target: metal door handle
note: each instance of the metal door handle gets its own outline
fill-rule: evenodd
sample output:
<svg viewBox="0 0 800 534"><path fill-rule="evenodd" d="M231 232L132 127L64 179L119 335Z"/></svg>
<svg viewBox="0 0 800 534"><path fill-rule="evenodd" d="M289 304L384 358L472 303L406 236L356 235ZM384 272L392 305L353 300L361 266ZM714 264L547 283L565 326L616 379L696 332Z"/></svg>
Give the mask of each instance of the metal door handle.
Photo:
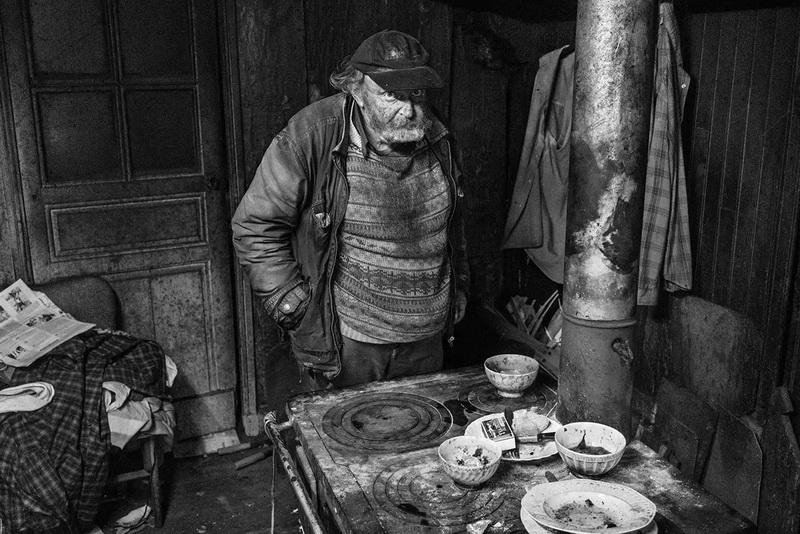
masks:
<svg viewBox="0 0 800 534"><path fill-rule="evenodd" d="M227 179L212 173L212 174L205 174L206 190L211 191L225 190L228 186Z"/></svg>

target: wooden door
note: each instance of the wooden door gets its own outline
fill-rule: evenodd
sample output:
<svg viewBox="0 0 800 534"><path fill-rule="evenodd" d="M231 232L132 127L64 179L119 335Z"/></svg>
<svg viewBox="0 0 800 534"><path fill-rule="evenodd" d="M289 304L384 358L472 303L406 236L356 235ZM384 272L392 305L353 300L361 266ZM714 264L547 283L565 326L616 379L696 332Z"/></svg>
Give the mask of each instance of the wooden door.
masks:
<svg viewBox="0 0 800 534"><path fill-rule="evenodd" d="M34 282L41 283L75 274L98 273L113 283L122 303L124 328L133 334L160 342L179 368L179 376L173 388L179 419L179 439L197 436L235 427L235 358L228 229L229 211L225 194L227 185L222 130L216 7L213 0L3 0L0 12L11 96L25 234Z"/></svg>

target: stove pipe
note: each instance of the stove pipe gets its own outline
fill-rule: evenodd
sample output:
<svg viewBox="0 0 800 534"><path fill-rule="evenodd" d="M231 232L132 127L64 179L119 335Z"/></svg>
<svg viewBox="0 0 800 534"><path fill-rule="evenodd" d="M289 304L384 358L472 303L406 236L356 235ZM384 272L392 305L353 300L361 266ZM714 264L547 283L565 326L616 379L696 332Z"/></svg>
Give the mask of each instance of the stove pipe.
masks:
<svg viewBox="0 0 800 534"><path fill-rule="evenodd" d="M636 321L637 284L653 80L655 32L655 0L579 0L575 41L576 64L573 123L567 209L562 345L559 379L559 406L557 414L561 422L596 421L615 427L629 439L631 434L632 354L630 346Z"/></svg>

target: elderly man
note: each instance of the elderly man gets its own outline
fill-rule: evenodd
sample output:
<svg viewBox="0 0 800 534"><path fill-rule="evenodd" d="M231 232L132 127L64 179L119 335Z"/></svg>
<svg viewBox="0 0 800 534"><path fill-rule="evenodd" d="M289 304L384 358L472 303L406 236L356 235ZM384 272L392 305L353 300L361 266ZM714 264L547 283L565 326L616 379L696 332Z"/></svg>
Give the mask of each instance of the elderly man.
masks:
<svg viewBox="0 0 800 534"><path fill-rule="evenodd" d="M460 207L462 192L450 134L428 105L426 91L443 87L443 81L428 64L428 53L413 36L387 29L367 38L331 77L331 84L342 92L313 103L296 114L270 144L250 186L233 216L232 226L235 251L266 311L291 337L293 355L301 365L304 384L310 389L337 387L440 370L443 364L443 336L452 341L453 324L464 316L469 280Z"/></svg>

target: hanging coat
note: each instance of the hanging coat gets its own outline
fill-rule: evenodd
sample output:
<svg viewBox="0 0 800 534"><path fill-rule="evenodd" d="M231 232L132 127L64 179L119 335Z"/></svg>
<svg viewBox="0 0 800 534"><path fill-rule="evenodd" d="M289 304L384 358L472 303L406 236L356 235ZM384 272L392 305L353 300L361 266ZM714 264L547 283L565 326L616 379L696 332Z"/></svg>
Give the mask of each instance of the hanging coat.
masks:
<svg viewBox="0 0 800 534"><path fill-rule="evenodd" d="M531 259L547 277L559 284L563 282L567 184L568 178L574 80L574 52L572 46L565 46L541 57L534 84L525 137L510 208L507 218L502 248L523 248Z"/></svg>
<svg viewBox="0 0 800 534"><path fill-rule="evenodd" d="M672 3L660 3L660 20L657 46L650 136L644 202L644 209L638 285L638 305L656 305L662 284L667 291L688 290L692 288L692 266L685 170L682 146L681 127L684 104L690 80L683 68L679 33Z"/></svg>

